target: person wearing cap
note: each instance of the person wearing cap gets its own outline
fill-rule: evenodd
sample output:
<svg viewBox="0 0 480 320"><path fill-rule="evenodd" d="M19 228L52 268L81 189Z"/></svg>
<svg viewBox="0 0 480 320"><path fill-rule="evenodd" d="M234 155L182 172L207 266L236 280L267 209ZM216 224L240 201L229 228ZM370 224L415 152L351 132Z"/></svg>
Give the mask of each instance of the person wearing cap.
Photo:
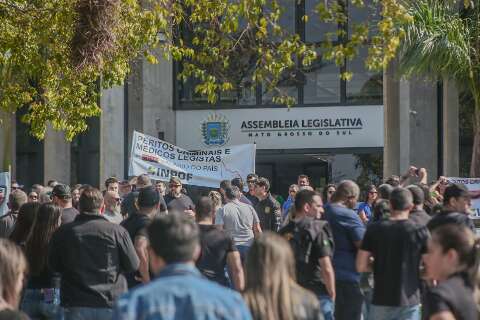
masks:
<svg viewBox="0 0 480 320"><path fill-rule="evenodd" d="M74 222L63 225L53 234L48 251L48 265L51 271L61 274L61 305L65 310L65 320L83 319L96 320L111 319L114 302L127 290L127 283L124 275L137 270L139 265L139 261L128 232L121 226L108 221L102 213L104 203L102 193L97 189L87 185L81 194L79 202L80 213L76 218Z"/></svg>
<svg viewBox="0 0 480 320"><path fill-rule="evenodd" d="M51 198L53 203L61 208L62 208L62 212L61 223L63 225L74 221L79 212L73 207L71 191L69 186L64 184L58 184L53 187L51 194Z"/></svg>
<svg viewBox="0 0 480 320"><path fill-rule="evenodd" d="M26 193L19 189L15 189L10 193L7 205L10 210L6 215L0 217L0 238L8 238L13 230L15 223L17 219L19 210L22 205L28 201L28 198Z"/></svg>
<svg viewBox="0 0 480 320"><path fill-rule="evenodd" d="M260 177L256 182L255 187L256 195L259 200L259 202L255 205L255 209L259 217L262 230L267 230L271 231L276 232L278 231L281 223L281 209L280 205L277 200L274 199L270 192L270 184L267 178Z"/></svg>
<svg viewBox="0 0 480 320"><path fill-rule="evenodd" d="M426 226L431 219L431 217L425 212L424 207L424 198L425 200L424 192L419 186L415 185L410 185L406 188L412 193L413 207L409 214L409 220L420 226Z"/></svg>
<svg viewBox="0 0 480 320"><path fill-rule="evenodd" d="M468 189L462 184L452 184L446 187L443 197L443 209L431 219L427 226L430 231L444 224L451 223L463 225L469 227L475 234L475 227L473 221L469 218L471 201Z"/></svg>
<svg viewBox="0 0 480 320"><path fill-rule="evenodd" d="M165 201L167 205L168 212L184 213L190 216L195 217L195 206L193 202L190 197L183 193L182 192L182 188L183 186L181 180L177 177L171 177L169 182L169 186L170 192L165 197Z"/></svg>
<svg viewBox="0 0 480 320"><path fill-rule="evenodd" d="M148 244L146 228L156 216L160 206L160 195L155 186L148 186L140 189L136 203L136 205L138 210L121 223L121 224L128 232L131 239L134 244L135 250L140 262L138 272L127 274L127 280L129 288L134 287L142 283L147 283L150 281Z"/></svg>
<svg viewBox="0 0 480 320"><path fill-rule="evenodd" d="M134 181L136 186L135 190L126 195L123 200L121 204L121 212L123 216L134 214L139 212L135 204L140 190L144 188L152 185L151 180L147 174L143 174L131 180L131 182ZM162 196L160 199L160 212L167 212L167 207L165 201Z"/></svg>

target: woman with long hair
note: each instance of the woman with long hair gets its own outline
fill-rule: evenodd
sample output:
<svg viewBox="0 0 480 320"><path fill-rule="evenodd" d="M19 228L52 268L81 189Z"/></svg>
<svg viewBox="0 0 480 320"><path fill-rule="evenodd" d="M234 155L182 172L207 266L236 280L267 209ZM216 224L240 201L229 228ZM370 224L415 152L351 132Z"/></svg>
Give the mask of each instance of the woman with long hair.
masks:
<svg viewBox="0 0 480 320"><path fill-rule="evenodd" d="M29 234L39 207L40 207L40 203L36 202L27 202L21 206L19 210L18 217L13 230L9 238L12 241L18 245L23 246Z"/></svg>
<svg viewBox="0 0 480 320"><path fill-rule="evenodd" d="M0 290L1 294L0 299L0 320L4 320L29 319L26 315L18 311L17 311L20 299L21 292L23 285L24 276L27 271L27 262L21 248L8 239L0 239Z"/></svg>
<svg viewBox="0 0 480 320"><path fill-rule="evenodd" d="M378 193L376 187L373 185L371 185L367 187L366 192L365 201L360 203L358 209L358 214L363 223L366 224L373 218L373 209Z"/></svg>
<svg viewBox="0 0 480 320"><path fill-rule="evenodd" d="M50 241L54 232L58 229L61 223L61 209L55 205L46 203L41 205L38 211L33 227L25 245L25 251L30 267L30 275L21 308L24 311L33 319L39 318L44 319L55 319L60 311L58 297L59 279L57 275L50 272L47 266L48 249Z"/></svg>
<svg viewBox="0 0 480 320"><path fill-rule="evenodd" d="M295 280L295 263L293 253L289 243L285 239L280 236L270 232L264 232L259 238L255 240L248 253L246 261L246 286L243 295L244 299L252 314L254 320L292 320L315 319L323 319L320 309L319 301L313 294L299 286Z"/></svg>
<svg viewBox="0 0 480 320"><path fill-rule="evenodd" d="M329 184L323 188L322 193L322 198L323 202L325 205L329 203L333 194L335 193L336 189L336 185L334 184Z"/></svg>
<svg viewBox="0 0 480 320"><path fill-rule="evenodd" d="M428 243L428 252L424 258L427 278L437 281L437 285L428 289L424 299L423 311L424 319L431 320L477 320L479 315L477 306L478 300L478 283L480 251L480 241L469 228L461 225L450 223L438 227L433 230L431 238Z"/></svg>

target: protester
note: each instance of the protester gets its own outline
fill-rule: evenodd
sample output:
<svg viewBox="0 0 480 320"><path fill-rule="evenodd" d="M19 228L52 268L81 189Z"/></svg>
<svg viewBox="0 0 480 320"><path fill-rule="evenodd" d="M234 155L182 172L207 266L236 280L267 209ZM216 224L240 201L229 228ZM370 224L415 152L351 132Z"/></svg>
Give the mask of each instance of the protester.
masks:
<svg viewBox="0 0 480 320"><path fill-rule="evenodd" d="M427 225L431 218L424 210L424 192L419 186L415 185L410 185L406 188L411 192L413 201L413 207L409 215L409 219L416 224L423 226Z"/></svg>
<svg viewBox="0 0 480 320"><path fill-rule="evenodd" d="M112 313L112 308L115 300L128 289L124 274L137 270L139 263L136 253L127 231L121 226L111 223L102 216L103 198L100 191L92 187L86 187L82 192L79 203L80 211L74 222L64 225L54 233L50 243L48 261L51 271L61 273L61 304L65 309L65 320L87 319L94 320L110 319Z"/></svg>
<svg viewBox="0 0 480 320"><path fill-rule="evenodd" d="M285 220L287 216L290 209L294 207L294 203L295 197L299 189L298 185L294 184L292 184L289 188L289 194L287 200L283 203L282 208L282 220Z"/></svg>
<svg viewBox="0 0 480 320"><path fill-rule="evenodd" d="M226 203L225 190L232 187L231 181L229 180L222 180L219 185L219 189L218 190L219 192L222 196L222 204L224 204Z"/></svg>
<svg viewBox="0 0 480 320"><path fill-rule="evenodd" d="M121 203L121 212L122 216L132 215L138 213L138 208L136 207L136 203L140 190L146 187L150 187L152 184L150 178L145 174L139 176L135 179L136 185L136 189L133 191L127 194ZM165 214L167 210L167 206L163 197L160 197L160 206L159 210Z"/></svg>
<svg viewBox="0 0 480 320"><path fill-rule="evenodd" d="M197 267L206 278L227 287L229 286L229 282L225 274L225 269L227 266L235 289L242 291L244 287L244 275L240 255L231 237L226 234L224 230L220 230L212 225L213 209L213 202L207 197L201 197L196 204L196 218L200 233L200 238L201 252L200 256L196 262Z"/></svg>
<svg viewBox="0 0 480 320"><path fill-rule="evenodd" d="M107 178L105 182L105 190L108 191L118 192L119 190L119 181L118 179L114 177L109 177L111 178Z"/></svg>
<svg viewBox="0 0 480 320"><path fill-rule="evenodd" d="M244 185L243 181L241 177L238 177L231 180L231 185L238 187L238 188L241 192L241 195L239 201L246 204L253 206L252 202L243 194L244 186Z"/></svg>
<svg viewBox="0 0 480 320"><path fill-rule="evenodd" d="M212 217L212 222L215 223L215 220L216 214L223 204L222 203L222 197L220 193L216 191L213 190L209 192L208 197L211 199L212 203L213 216Z"/></svg>
<svg viewBox="0 0 480 320"><path fill-rule="evenodd" d="M131 186L128 180L122 180L124 181L119 182L119 193L122 199L123 200L131 191L132 193L132 184Z"/></svg>
<svg viewBox="0 0 480 320"><path fill-rule="evenodd" d="M168 210L168 212L172 213L176 212L177 213L183 213L191 217L195 217L195 206L193 202L190 197L182 192L182 184L181 180L177 177L171 177L169 184L170 189L170 193L165 196L165 200Z"/></svg>
<svg viewBox="0 0 480 320"><path fill-rule="evenodd" d="M195 267L194 262L198 256L200 249L198 228L190 218L183 214L169 214L153 221L147 228L150 246L150 262L152 269L157 276L153 281L146 285L133 289L119 299L116 305L113 318L115 320L158 319L180 320L187 319L207 319L214 320L218 319L247 320L251 319L248 309L239 294L202 277L200 272Z"/></svg>
<svg viewBox="0 0 480 320"><path fill-rule="evenodd" d="M389 200L390 195L393 190L394 187L388 184L382 184L377 188L379 199Z"/></svg>
<svg viewBox="0 0 480 320"><path fill-rule="evenodd" d="M60 226L61 222L61 208L50 204L42 204L38 210L34 225L25 245L25 252L29 265L29 277L21 306L21 310L25 312L33 319L42 319L55 320L60 318L62 312L59 305L60 302L57 295L60 288L60 276L51 272L47 265L47 258L49 254L49 244L53 234Z"/></svg>
<svg viewBox="0 0 480 320"><path fill-rule="evenodd" d="M444 197L443 209L430 220L428 224L428 227L431 231L442 224L449 223L455 223L467 226L475 233L475 227L472 220L469 218L470 210L470 196L467 188L461 184L452 184L445 188Z"/></svg>
<svg viewBox="0 0 480 320"><path fill-rule="evenodd" d="M442 319L473 320L478 319L478 302L474 298L474 292L478 298L478 278L480 250L480 240L476 238L469 228L460 224L448 223L440 226L433 230L431 238L428 243L428 254L424 256L427 277L438 282L436 286L429 288L423 300L423 319L430 320Z"/></svg>
<svg viewBox="0 0 480 320"><path fill-rule="evenodd" d="M17 310L20 302L24 278L24 276L27 271L27 263L24 255L22 251L19 247L9 240L0 238L0 290L1 294L0 303L0 320L27 320L29 319L27 315Z"/></svg>
<svg viewBox="0 0 480 320"><path fill-rule="evenodd" d="M377 199L377 191L375 185L371 185L367 187L366 192L366 197L365 201L360 203L358 207L358 214L363 223L367 224L373 217L372 213L374 204Z"/></svg>
<svg viewBox="0 0 480 320"><path fill-rule="evenodd" d="M18 217L14 226L11 234L9 237L9 239L18 245L23 246L29 234L41 203L35 202L27 202L21 206L18 213Z"/></svg>
<svg viewBox="0 0 480 320"><path fill-rule="evenodd" d="M10 211L5 215L0 218L0 238L8 238L13 230L15 223L17 220L19 210L21 206L27 202L27 195L23 191L19 189L15 189L10 193L7 205Z"/></svg>
<svg viewBox="0 0 480 320"><path fill-rule="evenodd" d="M146 227L148 226L158 213L160 205L160 195L155 186L148 186L141 189L138 194L137 205L138 210L127 217L121 224L128 232L140 262L138 272L134 272L127 275L128 288L132 288L142 283L148 283L150 280L149 263L149 253L147 249L148 243Z"/></svg>
<svg viewBox="0 0 480 320"><path fill-rule="evenodd" d="M259 219L255 210L253 207L239 201L240 193L241 191L236 187L232 187L225 190L227 203L221 208L217 212L215 220L215 225L219 226L231 236L238 250L243 261L245 260L246 254L251 246L255 237L259 235L262 231Z"/></svg>
<svg viewBox="0 0 480 320"><path fill-rule="evenodd" d="M322 193L322 200L325 205L330 203L332 195L335 193L336 189L336 188L335 184L329 184L323 188Z"/></svg>
<svg viewBox="0 0 480 320"><path fill-rule="evenodd" d="M80 190L82 185L78 184L77 184L73 186L71 190L72 200L72 206L78 211L79 208L78 205L80 197Z"/></svg>
<svg viewBox="0 0 480 320"><path fill-rule="evenodd" d="M258 178L258 175L257 175L253 173L247 175L247 183L248 191L244 193L245 197L251 202L254 208L259 201L259 200L256 195L255 186L256 182Z"/></svg>
<svg viewBox="0 0 480 320"><path fill-rule="evenodd" d="M300 174L297 179L297 184L299 187L310 186L309 176L308 178L308 176L304 174Z"/></svg>
<svg viewBox="0 0 480 320"><path fill-rule="evenodd" d="M74 221L79 212L73 207L72 202L72 198L70 188L68 185L61 184L57 184L53 189L51 194L53 203L61 208L62 208L62 225L69 223Z"/></svg>
<svg viewBox="0 0 480 320"><path fill-rule="evenodd" d="M327 221L317 219L323 212L321 196L316 192L308 190L303 190L298 192L295 198L295 218L286 226L281 229L279 233L287 237L292 247L296 264L297 279L299 284L305 288L315 293L320 302L321 310L323 315L326 320L334 320L335 282L335 277L332 265L332 258L334 249L333 236Z"/></svg>
<svg viewBox="0 0 480 320"><path fill-rule="evenodd" d="M357 250L359 248L365 232L365 226L353 209L355 209L359 194L359 187L353 181L345 180L339 184L336 191L332 197L330 205L326 207L325 218L329 223L333 234L335 246L333 261L335 271L336 289L335 314L335 319L340 320L359 320L361 316L363 297L359 284L360 276L356 269L355 262Z"/></svg>
<svg viewBox="0 0 480 320"><path fill-rule="evenodd" d="M43 192L44 188L45 187L39 184L33 184L31 188L31 192L33 192L37 194L38 195L39 195Z"/></svg>
<svg viewBox="0 0 480 320"><path fill-rule="evenodd" d="M421 258L426 249L426 245L428 237L428 231L426 227L417 225L408 219L410 211L413 207L413 200L411 192L405 188L397 187L392 192L390 198L391 215L389 220L385 220L375 223L369 224L362 242L362 246L357 255L356 265L359 272L367 272L371 271L370 259L373 258L373 264L374 284L372 304L369 309L368 319L374 320L379 319L420 320L420 287L421 283L419 274Z"/></svg>
<svg viewBox="0 0 480 320"><path fill-rule="evenodd" d="M389 219L390 215L390 209L389 200L381 199L379 199L375 204L373 210L373 222Z"/></svg>
<svg viewBox="0 0 480 320"><path fill-rule="evenodd" d="M281 221L281 211L280 204L274 199L270 193L270 184L268 179L262 177L257 180L255 186L256 195L259 200L255 207L255 210L260 220L261 229L265 231L268 230L276 232L279 229Z"/></svg>
<svg viewBox="0 0 480 320"><path fill-rule="evenodd" d="M155 184L157 190L162 197L165 197L166 193L166 183L162 181L157 181Z"/></svg>
<svg viewBox="0 0 480 320"><path fill-rule="evenodd" d="M31 191L28 195L28 202L38 202L39 200L39 196L37 192L33 191Z"/></svg>
<svg viewBox="0 0 480 320"><path fill-rule="evenodd" d="M111 222L114 223L119 224L123 221L123 217L120 212L121 212L121 199L117 191L106 191L104 197L105 209L103 213L105 218Z"/></svg>
<svg viewBox="0 0 480 320"><path fill-rule="evenodd" d="M52 197L51 192L52 194L52 188L48 187L45 187L42 192L39 196L39 201L42 205L44 203L48 203L52 202Z"/></svg>
<svg viewBox="0 0 480 320"><path fill-rule="evenodd" d="M11 191L20 190L22 190L24 186L19 184L17 181L13 180L11 183Z"/></svg>
<svg viewBox="0 0 480 320"><path fill-rule="evenodd" d="M316 320L323 319L318 300L312 293L296 284L295 279L295 266L294 256L288 242L279 236L270 232L266 232L256 239L249 252L246 264L246 288L243 294L245 300L255 320Z"/></svg>

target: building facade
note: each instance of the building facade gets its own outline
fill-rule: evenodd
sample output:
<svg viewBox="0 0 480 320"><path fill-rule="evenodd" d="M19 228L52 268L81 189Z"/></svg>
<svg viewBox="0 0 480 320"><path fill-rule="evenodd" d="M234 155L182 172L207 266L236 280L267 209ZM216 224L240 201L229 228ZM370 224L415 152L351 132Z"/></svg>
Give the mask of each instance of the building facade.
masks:
<svg viewBox="0 0 480 320"><path fill-rule="evenodd" d="M4 115L10 125L0 128L4 150L9 150L1 160L4 170L10 162L16 179L27 186L55 179L68 183L87 183L99 186L108 176L127 177L128 158L133 130L157 137L187 149L205 149L217 145L207 141L208 130L218 125L224 136L223 144L257 143L256 172L273 180L273 192L285 193L290 183L295 183L298 174L305 173L311 177L316 187L346 179L356 179L362 172L361 160L366 156L378 160L373 170L384 176L403 173L410 164L427 168L432 179L439 175L458 176L459 155L458 92L448 80L441 85L428 83L421 80L400 80L395 62L382 74L365 70L364 62L367 52L364 47L357 58L347 63L343 70L320 56L299 80L282 84L284 89L297 98L298 104L290 109L272 104L272 96L259 85L220 96L216 106L209 105L204 98L194 92L195 81L178 82L175 76L181 65L165 60L158 54L160 63L153 65L143 60L133 63L132 73L125 85L103 91L101 99L102 114L100 118L90 119L88 132L79 136L71 143L64 142L63 134L49 130L44 141L39 142L27 135L27 128L15 117ZM322 36L332 28L317 22L303 23L302 14L312 15L316 1L306 0L301 2L285 2L287 11L283 21L284 27L298 33L307 43L322 43ZM341 80L339 76L342 71L353 71L352 81ZM366 19L353 9L350 13L351 21Z"/></svg>

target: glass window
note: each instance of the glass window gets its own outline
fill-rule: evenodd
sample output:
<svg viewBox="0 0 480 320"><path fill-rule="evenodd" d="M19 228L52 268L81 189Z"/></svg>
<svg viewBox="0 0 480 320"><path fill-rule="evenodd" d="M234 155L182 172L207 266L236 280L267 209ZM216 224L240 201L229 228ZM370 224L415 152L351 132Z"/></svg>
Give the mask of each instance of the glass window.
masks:
<svg viewBox="0 0 480 320"><path fill-rule="evenodd" d="M317 52L318 57L305 72L304 99L304 104L323 103L336 103L340 102L340 87L341 81L339 76L340 74L340 70L338 66L336 66L334 62L322 60L321 52Z"/></svg>
<svg viewBox="0 0 480 320"><path fill-rule="evenodd" d="M359 24L363 24L368 21L369 29L369 35L370 37L377 34L377 24L380 19L380 5L376 4L371 0L364 0L364 7L359 7L353 4L349 0L348 14L349 20L348 33L350 38L354 26Z"/></svg>
<svg viewBox="0 0 480 320"><path fill-rule="evenodd" d="M283 94L286 94L296 99L297 103L298 101L298 87L294 85L291 86L286 84L282 86L279 86L279 90L281 90ZM279 96L279 95L278 91L272 91L268 92L265 88L262 88L262 104L274 104L273 101L273 97Z"/></svg>
<svg viewBox="0 0 480 320"><path fill-rule="evenodd" d="M305 24L305 42L315 43L320 42L326 40L326 33L332 33L335 35L331 38L333 41L337 40L336 31L338 27L335 23L325 23L320 20L319 15L316 11L316 7L320 1L317 0L305 0L305 13L308 17L308 21ZM299 17L300 19L303 17Z"/></svg>
<svg viewBox="0 0 480 320"><path fill-rule="evenodd" d="M351 80L346 82L346 88L347 102L352 103L383 103L383 76L382 72L378 72L368 71L365 66L365 59L367 56L367 48L362 48L356 58L347 62L347 71L352 72L353 76Z"/></svg>
<svg viewBox="0 0 480 320"><path fill-rule="evenodd" d="M244 87L237 89L239 90L234 90L226 92L221 92L219 102L221 105L256 105L256 91L255 87L249 86L251 87Z"/></svg>

